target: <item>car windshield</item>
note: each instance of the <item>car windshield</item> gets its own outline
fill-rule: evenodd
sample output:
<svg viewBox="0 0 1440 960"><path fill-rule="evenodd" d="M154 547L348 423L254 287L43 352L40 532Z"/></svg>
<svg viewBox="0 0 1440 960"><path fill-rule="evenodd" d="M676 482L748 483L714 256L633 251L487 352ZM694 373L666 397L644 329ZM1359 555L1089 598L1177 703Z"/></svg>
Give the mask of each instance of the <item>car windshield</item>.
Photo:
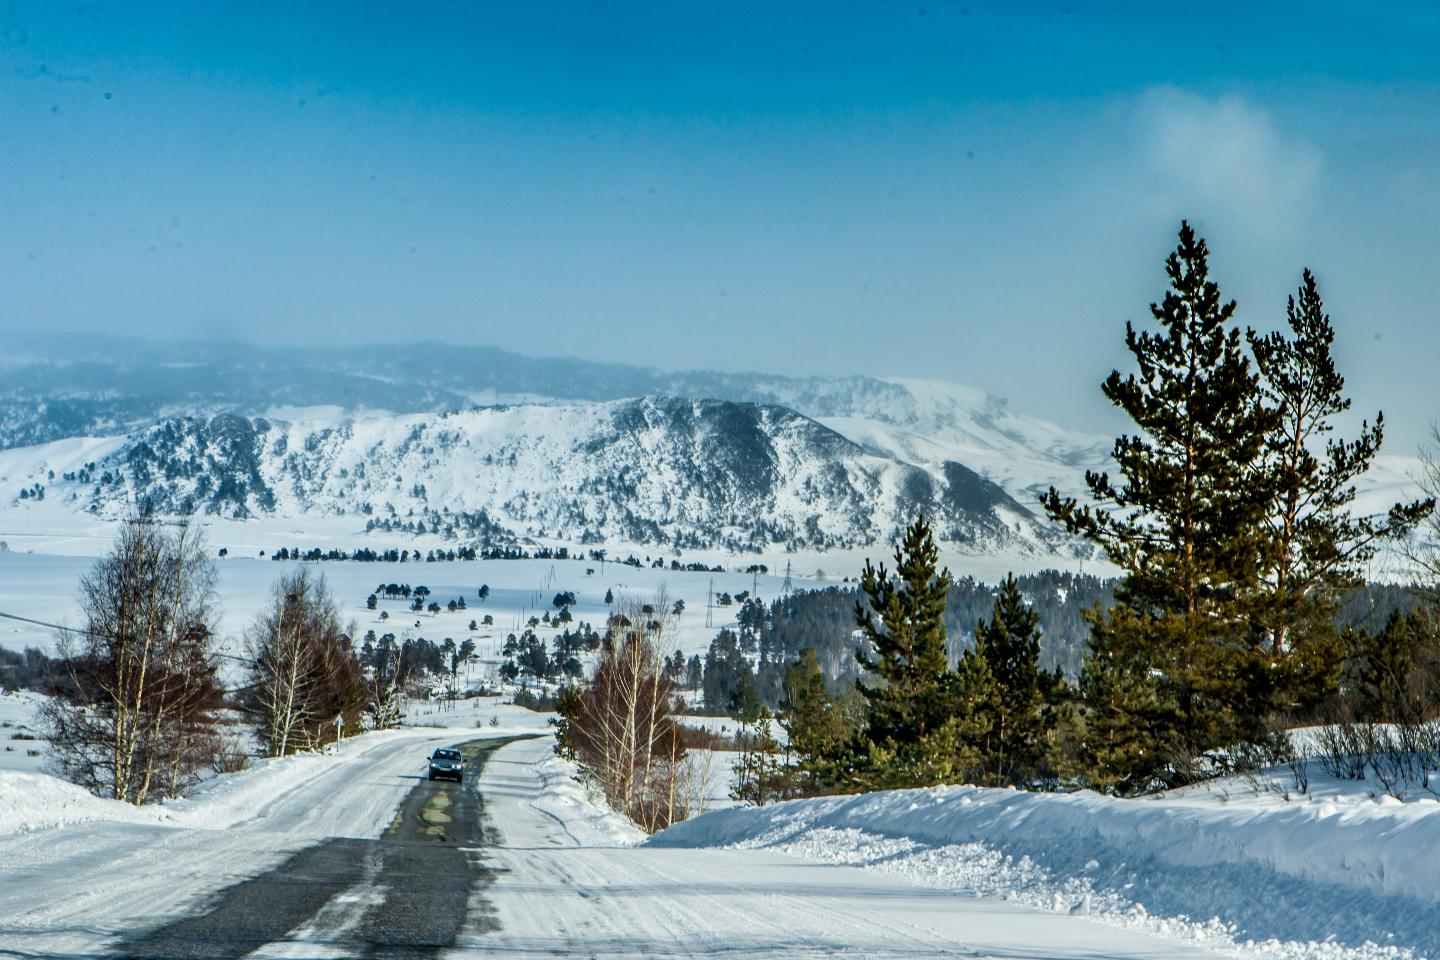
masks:
<svg viewBox="0 0 1440 960"><path fill-rule="evenodd" d="M452 750L436 750L433 756L434 759L445 760L461 760L461 755L458 751Z"/></svg>

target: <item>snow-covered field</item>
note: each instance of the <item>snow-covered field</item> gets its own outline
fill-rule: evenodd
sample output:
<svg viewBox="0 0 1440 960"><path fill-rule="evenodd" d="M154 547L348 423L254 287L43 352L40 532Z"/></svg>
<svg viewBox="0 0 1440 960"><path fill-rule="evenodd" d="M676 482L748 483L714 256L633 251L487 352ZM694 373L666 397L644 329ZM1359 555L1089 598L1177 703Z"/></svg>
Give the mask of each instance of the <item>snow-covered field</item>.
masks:
<svg viewBox="0 0 1440 960"><path fill-rule="evenodd" d="M0 693L0 770L16 770L26 772L38 772L42 767L46 743L38 739L35 721L35 712L42 699L40 695L27 692Z"/></svg>
<svg viewBox="0 0 1440 960"><path fill-rule="evenodd" d="M346 621L354 621L359 637L369 630L440 640L474 638L483 663L494 666L506 634L522 630L528 618L556 612L551 602L558 591L574 591L577 599L572 615L601 629L608 613L631 601L645 604L663 593L669 601L684 600L684 612L672 621L671 643L688 654L703 652L721 626L732 625L739 605L712 608L707 626L706 600L713 579L715 592L737 593L754 589L766 601L779 595L784 575L682 572L571 560L481 560L406 564L339 562L304 564L325 577ZM94 556L12 553L0 553L0 612L67 626L81 625L77 596L80 580L94 563ZM302 564L232 555L217 561L219 599L222 613L219 635L223 649L241 653L246 629L268 599L274 581ZM435 614L411 612L408 600L381 598L376 611L366 609L366 597L383 582L427 586L442 607L451 599L465 598L466 609ZM16 650L31 646L52 652L56 646L56 630L28 623L0 620L0 645ZM796 589L811 587L814 582L796 576L791 580ZM483 603L476 594L483 583L492 589ZM603 603L607 590L613 591L615 607ZM542 623L539 635L546 639L553 630ZM492 627L480 626L488 613L495 620ZM473 632L467 629L473 619L480 628Z"/></svg>

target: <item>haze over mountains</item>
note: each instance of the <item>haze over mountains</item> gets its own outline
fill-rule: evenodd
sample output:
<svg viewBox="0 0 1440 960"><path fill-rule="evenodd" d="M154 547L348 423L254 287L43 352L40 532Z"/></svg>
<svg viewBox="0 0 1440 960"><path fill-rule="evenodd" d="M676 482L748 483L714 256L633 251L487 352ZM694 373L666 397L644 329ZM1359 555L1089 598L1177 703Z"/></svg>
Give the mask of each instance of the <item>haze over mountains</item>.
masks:
<svg viewBox="0 0 1440 960"><path fill-rule="evenodd" d="M535 537L578 543L618 542L739 551L857 548L887 543L919 511L933 516L943 541L966 550L998 549L1035 556L1069 553L1071 546L1039 513L1035 501L1050 484L1079 493L1085 469L1105 466L1111 441L1011 412L1003 401L953 383L868 377L796 378L773 375L667 371L574 359L539 359L492 348L420 343L328 349L34 337L20 340L0 368L0 490L10 506L40 495L96 517L119 517L142 501L167 514L201 513L217 517L354 517L354 530L417 531L477 545L501 545ZM1392 469L1369 484L1378 488L1404 483L1403 470Z"/></svg>

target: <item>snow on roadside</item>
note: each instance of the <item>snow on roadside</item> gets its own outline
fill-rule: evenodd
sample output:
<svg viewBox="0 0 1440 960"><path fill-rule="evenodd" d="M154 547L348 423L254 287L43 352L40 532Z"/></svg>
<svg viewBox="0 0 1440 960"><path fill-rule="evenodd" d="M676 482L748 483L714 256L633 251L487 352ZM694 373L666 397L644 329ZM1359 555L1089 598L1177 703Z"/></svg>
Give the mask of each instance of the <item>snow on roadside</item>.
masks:
<svg viewBox="0 0 1440 960"><path fill-rule="evenodd" d="M1356 958L1440 956L1440 803L1310 802L1263 808L1148 800L1117 800L1086 792L1061 796L962 786L795 801L762 808L723 809L691 819L651 838L650 845L672 847L759 847L803 857L871 869L976 896L1003 897L1046 909L1090 914L1109 922L1273 958Z"/></svg>
<svg viewBox="0 0 1440 960"><path fill-rule="evenodd" d="M579 846L630 846L640 843L646 836L642 830L623 816L609 808L601 797L595 797L579 779L577 765L552 754L536 762L533 769L541 784L536 797L529 802L529 806L556 821ZM543 741L552 750L554 741Z"/></svg>
<svg viewBox="0 0 1440 960"><path fill-rule="evenodd" d="M351 738L320 753L305 753L258 761L245 771L209 779L186 797L138 807L119 801L97 797L77 786L48 774L0 769L0 836L48 829L92 821L112 821L198 829L224 829L251 818L275 798L304 783L332 775L340 766L367 762L368 753L397 739L422 740L451 737L455 740L530 734L537 731L530 724L479 728L462 727L435 727L378 731Z"/></svg>
<svg viewBox="0 0 1440 960"><path fill-rule="evenodd" d="M99 798L80 787L47 774L12 770L0 770L0 836L53 828L70 824L98 820L149 823L159 822L165 812L161 807L135 807L121 802Z"/></svg>

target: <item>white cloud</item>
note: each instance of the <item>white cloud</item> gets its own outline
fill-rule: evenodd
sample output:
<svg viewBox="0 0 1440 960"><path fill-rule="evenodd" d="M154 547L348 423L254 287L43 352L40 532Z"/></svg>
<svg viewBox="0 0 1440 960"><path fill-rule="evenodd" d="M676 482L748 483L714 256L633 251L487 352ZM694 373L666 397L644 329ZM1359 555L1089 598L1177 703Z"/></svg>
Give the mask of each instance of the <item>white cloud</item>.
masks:
<svg viewBox="0 0 1440 960"><path fill-rule="evenodd" d="M1139 98L1134 115L1141 154L1155 180L1157 198L1166 208L1180 208L1197 220L1223 221L1259 240L1293 236L1305 219L1324 164L1321 152L1314 144L1282 132L1269 112L1235 95L1211 99L1168 87L1149 90Z"/></svg>

